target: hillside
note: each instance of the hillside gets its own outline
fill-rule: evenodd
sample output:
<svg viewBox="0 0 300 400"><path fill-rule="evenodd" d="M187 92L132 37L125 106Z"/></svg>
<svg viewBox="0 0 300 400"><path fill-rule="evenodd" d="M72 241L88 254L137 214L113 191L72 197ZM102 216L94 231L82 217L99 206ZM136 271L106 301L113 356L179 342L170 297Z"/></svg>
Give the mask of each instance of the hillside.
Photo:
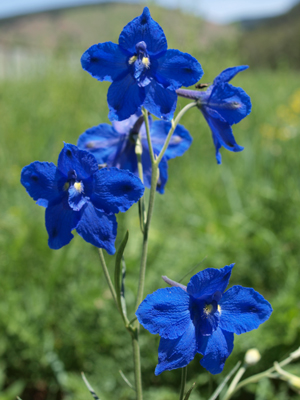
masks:
<svg viewBox="0 0 300 400"><path fill-rule="evenodd" d="M242 61L254 67L277 68L282 66L290 68L300 69L300 53L299 49L300 27L300 2L286 14L276 17L255 21L245 21L240 24L244 27L244 33L240 36L239 45L240 53Z"/></svg>
<svg viewBox="0 0 300 400"><path fill-rule="evenodd" d="M121 29L129 21L142 12L143 6L135 4L102 3L100 4L46 12L13 18L0 21L0 46L7 48L18 46L50 52L57 52L69 50L84 49L91 44L106 41L117 41ZM236 28L231 26L220 26L206 22L195 16L184 14L177 10L168 10L151 5L151 14L155 20L159 20L164 29L168 39L169 47L184 48L187 41L190 43L189 48L194 47L197 51L204 50L218 40L229 39L235 36Z"/></svg>

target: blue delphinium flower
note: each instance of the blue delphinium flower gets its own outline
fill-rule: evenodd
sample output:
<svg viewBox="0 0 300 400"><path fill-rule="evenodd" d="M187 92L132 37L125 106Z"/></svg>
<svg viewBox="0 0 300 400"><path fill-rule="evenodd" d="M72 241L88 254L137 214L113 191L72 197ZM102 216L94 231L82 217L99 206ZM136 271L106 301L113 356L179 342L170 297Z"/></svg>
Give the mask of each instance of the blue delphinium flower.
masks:
<svg viewBox="0 0 300 400"><path fill-rule="evenodd" d="M213 83L205 92L201 92L192 90L179 89L176 91L178 95L191 99L197 100L199 108L203 114L211 130L216 152L217 163L221 165L221 155L219 151L222 146L231 151L236 152L242 151L243 147L237 144L233 135L231 126L239 122L251 112L251 104L250 97L239 87L235 87L228 83L237 73L248 68L248 66L239 66L226 69L222 72L214 79Z"/></svg>
<svg viewBox="0 0 300 400"><path fill-rule="evenodd" d="M142 14L134 19L125 26L119 37L119 44L108 42L92 45L82 56L81 61L83 69L100 81L108 81L112 83L108 90L107 99L110 111L109 116L110 120L123 120L138 112L142 105L151 113L158 117L171 120L176 107L177 97L175 90L183 86L189 86L197 82L203 74L202 68L197 60L190 55L173 49L167 50L167 42L164 32L157 22L152 19L149 9L145 7Z"/></svg>
<svg viewBox="0 0 300 400"><path fill-rule="evenodd" d="M81 150L71 144L65 144L58 158L58 167L52 163L36 161L23 168L21 175L21 182L31 197L36 201L38 205L46 207L45 218L46 227L49 237L48 243L50 248L58 249L70 242L73 237L71 232L74 228L84 240L98 247L103 248L111 255L115 252L114 244L117 228L117 222L114 214L120 211L124 212L143 195L144 187L141 181L130 172L112 168L104 168L99 170L98 164L94 156L87 151Z"/></svg>
<svg viewBox="0 0 300 400"><path fill-rule="evenodd" d="M137 136L140 136L142 147L142 161L144 186L151 188L151 174L152 168L143 116L132 115L129 119L122 121L114 121L111 125L104 123L89 129L80 136L77 144L79 148L92 152L99 164L102 164L108 167L115 167L128 170L138 176L137 156L135 152L135 148ZM159 165L159 177L157 186L157 190L162 194L168 178L168 160L182 155L189 147L193 139L182 125L178 125L173 134L168 147ZM158 155L164 143L169 130L172 127L170 122L160 120L152 122L152 118L149 118L151 138L154 154Z"/></svg>
<svg viewBox="0 0 300 400"><path fill-rule="evenodd" d="M185 367L192 361L197 353L204 355L199 363L212 374L216 374L222 371L226 360L233 350L234 333L241 334L256 329L259 325L267 320L271 314L272 308L268 301L253 289L236 285L225 291L229 281L232 269L234 264L218 269L209 268L194 275L186 287L163 277L165 281L174 287L160 289L149 295L145 299L140 305L136 313L137 318L142 325L153 334L159 334L161 338L158 351L158 364L155 371L156 376L164 371Z"/></svg>

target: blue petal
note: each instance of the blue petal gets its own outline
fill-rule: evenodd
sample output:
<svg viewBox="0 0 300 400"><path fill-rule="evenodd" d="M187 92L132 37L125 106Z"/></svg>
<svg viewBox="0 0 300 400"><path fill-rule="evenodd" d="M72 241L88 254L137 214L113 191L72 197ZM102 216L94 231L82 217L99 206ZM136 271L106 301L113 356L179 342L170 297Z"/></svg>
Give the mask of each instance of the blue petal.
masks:
<svg viewBox="0 0 300 400"><path fill-rule="evenodd" d="M232 269L235 264L231 264L220 269L208 268L204 270L199 272L191 278L187 286L187 292L195 298L204 299L210 301L209 297L214 295L217 291L223 293L228 285L231 274Z"/></svg>
<svg viewBox="0 0 300 400"><path fill-rule="evenodd" d="M161 338L158 351L158 364L155 370L155 375L158 375L167 370L171 370L184 367L190 363L194 358L196 354L196 345L195 330L194 326L191 322L187 328L185 332L182 336L178 338L173 340Z"/></svg>
<svg viewBox="0 0 300 400"><path fill-rule="evenodd" d="M129 118L133 114L139 112L145 98L145 89L139 86L134 78L131 74L127 74L126 76L120 79L113 82L110 86L108 90L107 97L109 108L109 120L124 120Z"/></svg>
<svg viewBox="0 0 300 400"><path fill-rule="evenodd" d="M46 208L45 217L46 227L49 237L48 244L51 249L59 249L70 242L74 235L71 232L76 226L80 218L80 213L72 210L68 204L66 195L59 203L55 204L51 204Z"/></svg>
<svg viewBox="0 0 300 400"><path fill-rule="evenodd" d="M249 68L248 66L244 65L243 66L239 66L228 68L223 71L214 79L213 84L215 85L224 82L228 82L238 73Z"/></svg>
<svg viewBox="0 0 300 400"><path fill-rule="evenodd" d="M207 106L217 111L225 121L231 125L237 123L247 116L251 111L251 103L250 98L241 88L232 86L232 85L225 83L226 84L218 85L214 86L210 97Z"/></svg>
<svg viewBox="0 0 300 400"><path fill-rule="evenodd" d="M103 164L107 163L110 167L112 165L113 161L117 156L122 149L125 143L126 138L124 134L121 134L114 129L111 125L104 123L97 126L91 128L85 131L79 138L77 144L78 148L91 152L94 156L99 164Z"/></svg>
<svg viewBox="0 0 300 400"><path fill-rule="evenodd" d="M175 90L183 86L190 86L194 84L200 80L203 74L203 71L198 61L188 53L184 53L178 50L169 49L163 56L153 61L152 65L155 72L153 72L157 81L165 87Z"/></svg>
<svg viewBox="0 0 300 400"><path fill-rule="evenodd" d="M123 53L120 49L118 45L111 42L106 42L93 45L82 55L81 60L82 68L92 75L95 78L100 81L109 81L111 82L119 77L124 73L128 72L128 56Z"/></svg>
<svg viewBox="0 0 300 400"><path fill-rule="evenodd" d="M36 161L23 168L21 174L21 183L25 188L27 192L37 203L37 204L42 206L47 207L49 201L53 200L59 196L57 185L56 176L57 168L53 163L43 162Z"/></svg>
<svg viewBox="0 0 300 400"><path fill-rule="evenodd" d="M131 115L128 119L121 121L113 121L112 125L113 125L114 130L119 134L124 134L128 135L130 131L131 127L132 129L134 125L138 118L142 115L141 112L139 112L136 114Z"/></svg>
<svg viewBox="0 0 300 400"><path fill-rule="evenodd" d="M181 125L177 125L177 126L172 136L169 144L164 156L167 160L174 158L178 156L182 156L185 152L190 146L193 140L188 131ZM159 155L162 148L168 133L171 127L171 123L166 121L160 121L162 120L153 122L151 129L151 138L153 146Z"/></svg>
<svg viewBox="0 0 300 400"><path fill-rule="evenodd" d="M157 183L157 187L156 190L161 194L165 193L164 192L164 189L168 179L168 166L167 161L164 157L159 164L159 175Z"/></svg>
<svg viewBox="0 0 300 400"><path fill-rule="evenodd" d="M118 213L119 211L124 212L128 210L131 206L141 198L144 192L144 186L140 180L129 171L115 168L103 168L94 175L93 183L93 187L91 191L91 201L95 207L107 213Z"/></svg>
<svg viewBox="0 0 300 400"><path fill-rule="evenodd" d="M222 146L218 138L218 137L219 136L212 132L212 136L215 148L215 154L217 162L217 164L221 164L222 157L221 156L220 151L219 151Z"/></svg>
<svg viewBox="0 0 300 400"><path fill-rule="evenodd" d="M141 143L142 141L143 150L142 155L143 177L145 187L149 188L151 187L152 169L151 160L147 140L143 137ZM164 157L159 164L159 175L156 190L161 194L163 194L165 185L168 179L168 166L167 161ZM138 170L136 165L135 175L138 176ZM155 156L160 152L154 150L153 148Z"/></svg>
<svg viewBox="0 0 300 400"><path fill-rule="evenodd" d="M177 100L177 96L176 92L168 89L166 89L154 80L149 85L145 87L146 97L143 105L148 111L154 115L159 118L170 120L172 119L176 108Z"/></svg>
<svg viewBox="0 0 300 400"><path fill-rule="evenodd" d="M90 153L86 151L78 149L75 145L65 143L64 147L59 155L58 162L58 168L66 177L71 170L75 171L77 176L78 180L82 180L90 178L98 169L98 164L94 156Z"/></svg>
<svg viewBox="0 0 300 400"><path fill-rule="evenodd" d="M221 316L220 327L224 330L238 334L244 333L258 328L258 326L269 318L272 312L272 308L269 302L261 295L252 288L247 288L237 285L234 286L224 293L222 298L219 303L221 310Z"/></svg>
<svg viewBox="0 0 300 400"><path fill-rule="evenodd" d="M119 45L124 49L133 54L136 52L136 44L142 41L146 42L147 51L150 56L163 52L167 51L167 41L163 31L159 24L153 20L150 14L148 7L145 7L141 16L137 17L127 24L123 29L120 35L119 40Z"/></svg>
<svg viewBox="0 0 300 400"><path fill-rule="evenodd" d="M114 215L108 215L96 209L91 203L87 203L83 210L81 219L79 223L76 228L76 230L81 237L86 241L99 248L102 248L106 250L108 254L112 255L115 253L115 249L114 244L117 232L117 224L116 219Z"/></svg>
<svg viewBox="0 0 300 400"><path fill-rule="evenodd" d="M191 322L189 306L190 297L184 290L178 287L172 287L155 290L155 292L147 296L139 306L136 312L136 315L140 323L152 334L158 334L162 337L168 339L176 339L184 334Z"/></svg>
<svg viewBox="0 0 300 400"><path fill-rule="evenodd" d="M198 351L205 356L200 360L200 364L210 372L210 373L215 374L222 372L226 360L231 353L233 349L234 334L218 328L211 336L201 337L197 337L198 347Z"/></svg>
<svg viewBox="0 0 300 400"><path fill-rule="evenodd" d="M212 132L213 136L215 135L217 137L217 141L228 150L235 152L243 151L244 147L238 145L236 142L232 132L231 126L222 118L218 112L206 106L201 109L206 120Z"/></svg>

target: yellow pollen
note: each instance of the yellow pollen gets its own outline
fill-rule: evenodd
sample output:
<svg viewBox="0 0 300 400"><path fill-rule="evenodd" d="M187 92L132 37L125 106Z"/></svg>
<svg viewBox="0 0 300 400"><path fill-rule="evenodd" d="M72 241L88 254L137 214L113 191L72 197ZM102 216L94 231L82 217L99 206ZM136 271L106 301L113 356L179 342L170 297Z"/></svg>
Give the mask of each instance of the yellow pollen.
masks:
<svg viewBox="0 0 300 400"><path fill-rule="evenodd" d="M207 315L211 313L213 309L213 305L211 304L207 304L204 309L204 313Z"/></svg>
<svg viewBox="0 0 300 400"><path fill-rule="evenodd" d="M219 312L221 313L221 308L219 304L218 307L217 307Z"/></svg>
<svg viewBox="0 0 300 400"><path fill-rule="evenodd" d="M150 61L148 57L143 57L142 62L146 68L149 68L150 66Z"/></svg>
<svg viewBox="0 0 300 400"><path fill-rule="evenodd" d="M67 191L70 185L69 182L66 182L63 187L63 190L66 191Z"/></svg>
<svg viewBox="0 0 300 400"><path fill-rule="evenodd" d="M132 56L129 60L129 64L133 64L137 59L137 56L133 55L135 56Z"/></svg>
<svg viewBox="0 0 300 400"><path fill-rule="evenodd" d="M77 192L81 193L83 191L83 187L81 182L75 182L74 184L74 188L75 188Z"/></svg>

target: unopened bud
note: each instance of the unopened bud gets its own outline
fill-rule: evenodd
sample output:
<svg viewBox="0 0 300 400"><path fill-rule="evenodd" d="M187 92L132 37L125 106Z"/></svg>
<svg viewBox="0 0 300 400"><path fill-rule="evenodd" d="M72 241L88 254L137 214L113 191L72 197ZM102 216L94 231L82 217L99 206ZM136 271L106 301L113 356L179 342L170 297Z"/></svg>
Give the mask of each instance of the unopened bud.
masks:
<svg viewBox="0 0 300 400"><path fill-rule="evenodd" d="M261 356L259 352L256 348L252 348L254 349L250 349L246 352L244 360L245 364L246 364L249 366L255 365L261 358Z"/></svg>

